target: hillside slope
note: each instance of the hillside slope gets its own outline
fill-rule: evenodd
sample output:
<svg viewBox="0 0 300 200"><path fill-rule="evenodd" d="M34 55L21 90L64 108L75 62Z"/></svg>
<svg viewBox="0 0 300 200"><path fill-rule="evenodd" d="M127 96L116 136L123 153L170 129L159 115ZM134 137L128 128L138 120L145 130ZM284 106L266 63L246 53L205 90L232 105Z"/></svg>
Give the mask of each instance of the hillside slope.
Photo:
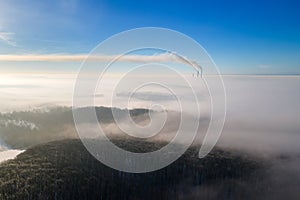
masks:
<svg viewBox="0 0 300 200"><path fill-rule="evenodd" d="M16 159L5 162L0 165L0 199L112 199L197 199L201 198L210 199L251 199L260 189L257 183L263 178L260 174L263 168L258 162L248 157L244 157L228 152L216 149L203 159L198 159L196 149L191 148L178 160L169 166L163 169L154 172L142 174L133 174L120 172L105 166L91 156L82 144L80 140L72 139L52 142L30 148L25 152L17 156ZM113 140L117 145L132 151L149 150L157 149L157 145L149 142L131 141Z"/></svg>

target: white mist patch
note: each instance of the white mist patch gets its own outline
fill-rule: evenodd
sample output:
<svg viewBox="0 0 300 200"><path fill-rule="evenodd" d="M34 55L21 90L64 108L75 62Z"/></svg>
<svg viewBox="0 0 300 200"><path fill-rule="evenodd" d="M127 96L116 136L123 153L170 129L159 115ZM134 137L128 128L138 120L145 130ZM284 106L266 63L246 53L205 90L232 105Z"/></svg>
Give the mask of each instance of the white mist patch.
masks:
<svg viewBox="0 0 300 200"><path fill-rule="evenodd" d="M282 152L300 152L300 146L298 145L300 141L300 125L299 121L300 115L300 95L299 91L300 83L300 76L247 76L233 75L231 76L223 76L227 98L227 114L224 128L219 141L218 145L234 148L242 148L250 151L271 152L281 153ZM31 108L31 109L56 105L62 105L71 106L73 88L76 76L73 74L0 74L0 111L12 111ZM133 101L131 105L134 108L147 107L149 101L153 101L158 104L167 105L168 110L176 107L172 96L163 94L153 88L149 88L150 92L142 91L133 96ZM201 118L207 121L210 117L209 96L203 84L196 85L195 92L199 94L199 102L201 114ZM110 106L109 99L107 94L118 79L118 75L116 74L110 77L109 81L105 82L103 92L95 91L95 98L96 106ZM3 125L13 124L31 129L40 126L36 123L30 124L30 120L19 119L29 122L15 121L10 121L7 118ZM128 91L120 91L118 98L120 101L127 100ZM106 125L107 132L118 132L114 124ZM184 93L186 85L177 85L174 81L174 87L180 88L180 92ZM203 78L213 83L215 76L208 76L204 74ZM207 123L200 121L200 129L205 129ZM186 77L192 82L197 80L190 75ZM189 101L189 96L185 96L186 100ZM87 126L87 131L93 129ZM144 77L137 77L137 79L143 79ZM199 134L204 134L204 130ZM166 131L165 135L169 135Z"/></svg>
<svg viewBox="0 0 300 200"><path fill-rule="evenodd" d="M300 125L299 121L300 115L300 95L299 91L300 83L300 76L294 76L224 76L224 80L226 88L227 98L227 114L224 128L221 137L219 141L219 145L223 145L229 147L236 147L261 154L268 153L295 153L300 154Z"/></svg>
<svg viewBox="0 0 300 200"><path fill-rule="evenodd" d="M300 141L299 137L300 123L298 123L300 116L300 96L298 91L300 86L300 77L296 76L223 76L227 97L227 115L224 129L218 144L233 147L238 146L238 147L265 151L267 148L271 151L291 150L294 149L300 152L298 142ZM43 105L54 105L52 104L71 106L73 86L75 79L75 75L69 74L0 74L0 111L11 111L30 108L34 109ZM150 93L141 92L134 96L132 107L143 107L149 104L149 100L169 106L168 110L175 107L174 99L159 92L151 89ZM201 111L201 117L208 118L210 113L207 102L209 98L204 87L201 83L195 91L200 94L199 104ZM116 78L112 76L109 82L105 82L104 89L101 94L96 96L96 103L105 106L109 106L109 98L106 93L115 83ZM0 121L1 126L12 125L26 127L30 129L36 129L38 125L22 119L8 119ZM124 91L118 94L120 101L127 99L128 91ZM186 86L180 85L173 85L179 88L184 93ZM204 79L214 79L214 76L203 76ZM191 81L195 80L190 76ZM96 90L96 94L100 93Z"/></svg>
<svg viewBox="0 0 300 200"><path fill-rule="evenodd" d="M2 73L0 76L0 112L10 112L24 110L31 110L36 108L54 104L57 105L71 105L71 100L73 88L73 83L75 79L75 74L8 74Z"/></svg>
<svg viewBox="0 0 300 200"><path fill-rule="evenodd" d="M8 150L0 152L0 163L5 161L8 160L13 159L19 154L25 151L23 150Z"/></svg>
<svg viewBox="0 0 300 200"><path fill-rule="evenodd" d="M152 141L170 141L175 135L179 125L180 121L180 113L172 112L168 112L166 121L161 130L161 124L157 124L157 122L152 123L147 115L141 115L131 118L137 126L147 127L151 122L151 126L148 131L156 133L150 137L146 137L147 134L138 131L131 127L127 119L120 121L120 124L112 123L101 123L97 124L85 123L79 124L80 128L86 130L86 134L81 136L84 139L97 138L101 138L99 131L100 127L107 137L127 137L132 136L138 138L148 139ZM153 113L152 116L154 118L158 118L160 119L166 115L163 113ZM126 132L130 130L130 133ZM122 126L123 130L120 128Z"/></svg>
<svg viewBox="0 0 300 200"><path fill-rule="evenodd" d="M10 126L15 126L23 128L26 128L32 130L38 130L39 128L33 123L28 121L22 120L18 120L12 119L14 120L9 119L5 120L0 120L0 128L1 126L6 128Z"/></svg>

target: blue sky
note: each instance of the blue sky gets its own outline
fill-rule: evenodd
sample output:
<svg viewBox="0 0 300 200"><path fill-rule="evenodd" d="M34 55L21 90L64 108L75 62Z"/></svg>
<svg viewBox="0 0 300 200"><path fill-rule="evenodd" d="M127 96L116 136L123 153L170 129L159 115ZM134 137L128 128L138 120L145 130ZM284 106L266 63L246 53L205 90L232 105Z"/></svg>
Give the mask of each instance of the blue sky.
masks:
<svg viewBox="0 0 300 200"><path fill-rule="evenodd" d="M100 0L96 1L62 0L41 1L35 0L0 0L0 54L87 54L100 42L112 35L132 28L152 26L170 28L181 32L195 39L207 50L223 73L233 74L237 73L252 74L300 74L300 1L212 1L143 1L139 0L119 1ZM77 69L81 63L63 63L27 62L27 63L0 61L0 69L12 69L16 71L33 70L56 70Z"/></svg>

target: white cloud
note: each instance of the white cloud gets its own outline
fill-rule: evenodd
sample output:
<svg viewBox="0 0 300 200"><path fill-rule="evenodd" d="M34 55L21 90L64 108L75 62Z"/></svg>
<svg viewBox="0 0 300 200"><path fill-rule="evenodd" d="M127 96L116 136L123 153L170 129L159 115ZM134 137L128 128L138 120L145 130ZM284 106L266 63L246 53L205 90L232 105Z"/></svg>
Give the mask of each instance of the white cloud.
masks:
<svg viewBox="0 0 300 200"><path fill-rule="evenodd" d="M16 46L16 42L14 38L15 33L11 32L0 32L0 41L1 41L11 46Z"/></svg>

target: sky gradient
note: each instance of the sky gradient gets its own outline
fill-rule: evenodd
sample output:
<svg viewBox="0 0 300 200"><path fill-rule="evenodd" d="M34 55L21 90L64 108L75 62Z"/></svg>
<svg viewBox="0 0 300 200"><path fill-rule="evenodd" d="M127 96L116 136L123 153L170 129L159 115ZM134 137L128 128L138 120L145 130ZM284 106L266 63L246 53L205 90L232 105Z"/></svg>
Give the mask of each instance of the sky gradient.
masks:
<svg viewBox="0 0 300 200"><path fill-rule="evenodd" d="M49 1L25 0L21 1L13 0L8 1L0 0L0 55L27 55L64 54L68 55L87 54L99 43L112 35L129 29L143 27L162 27L177 30L193 38L203 46L211 56L223 74L300 74L300 1L228 1L224 2L214 1L111 1L105 0L95 1L59 0ZM0 61L0 72L11 71L21 72L38 71L76 71L80 66L80 62L56 63L42 61L38 62Z"/></svg>

